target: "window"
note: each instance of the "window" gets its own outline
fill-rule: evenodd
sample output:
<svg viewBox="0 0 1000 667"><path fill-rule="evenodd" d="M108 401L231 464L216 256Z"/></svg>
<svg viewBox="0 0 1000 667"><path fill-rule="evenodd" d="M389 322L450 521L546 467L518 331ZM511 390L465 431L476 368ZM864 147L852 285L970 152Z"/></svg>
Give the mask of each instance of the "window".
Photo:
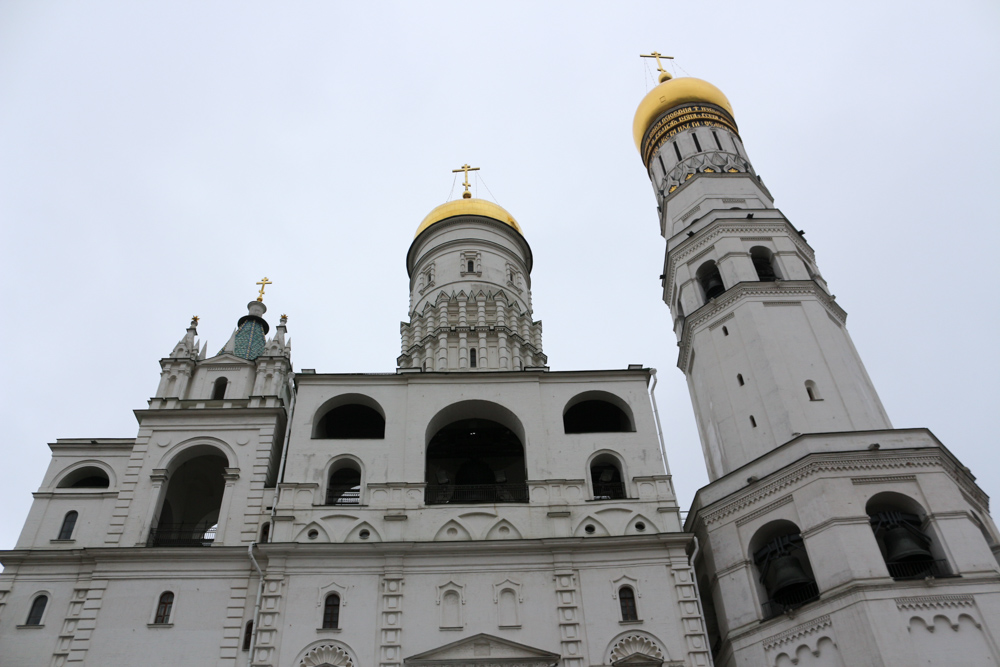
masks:
<svg viewBox="0 0 1000 667"><path fill-rule="evenodd" d="M714 130L712 130L712 134L714 138L716 144L719 150L721 151L723 150L717 132Z"/></svg>
<svg viewBox="0 0 1000 667"><path fill-rule="evenodd" d="M65 476L58 484L58 488L109 488L110 482L108 475L104 470L96 467L83 467L72 471Z"/></svg>
<svg viewBox="0 0 1000 667"><path fill-rule="evenodd" d="M754 416L750 414L749 418L751 425L752 428L756 428L757 424Z"/></svg>
<svg viewBox="0 0 1000 667"><path fill-rule="evenodd" d="M626 498L625 486L623 482L621 473L616 461L609 454L602 454L591 463L590 473L593 490L593 496L595 500L613 500Z"/></svg>
<svg viewBox="0 0 1000 667"><path fill-rule="evenodd" d="M24 625L33 626L39 626L41 625L48 598L46 595L39 595L33 601Z"/></svg>
<svg viewBox="0 0 1000 667"><path fill-rule="evenodd" d="M737 374L737 379L739 386L744 386L745 382L743 377L742 374Z"/></svg>
<svg viewBox="0 0 1000 667"><path fill-rule="evenodd" d="M622 586L619 590L618 594L621 610L622 622L635 621L639 621L634 591L630 586Z"/></svg>
<svg viewBox="0 0 1000 667"><path fill-rule="evenodd" d="M70 511L65 516L57 539L62 540L68 540L72 539L72 534L79 514L75 511Z"/></svg>
<svg viewBox="0 0 1000 667"><path fill-rule="evenodd" d="M467 263L467 272L469 273L473 273L475 272L474 267L474 261L470 259Z"/></svg>
<svg viewBox="0 0 1000 667"><path fill-rule="evenodd" d="M252 640L253 632L253 620L249 620L246 624L243 638L242 649L244 651L249 651Z"/></svg>
<svg viewBox="0 0 1000 667"><path fill-rule="evenodd" d="M773 253L765 247L758 246L750 249L750 255L759 281L772 282L779 278L775 269Z"/></svg>
<svg viewBox="0 0 1000 667"><path fill-rule="evenodd" d="M933 577L950 576L945 559L937 559L933 553L934 541L925 530L925 512L917 503L908 497L894 492L884 492L875 495L865 506L870 519L870 523L890 576L897 580L918 579Z"/></svg>
<svg viewBox="0 0 1000 667"><path fill-rule="evenodd" d="M692 132L692 137L694 141L697 153L698 152L702 152L702 148L699 141L697 134L694 132Z"/></svg>
<svg viewBox="0 0 1000 667"><path fill-rule="evenodd" d="M265 522L262 526L261 530L260 543L267 543L269 540L270 522Z"/></svg>
<svg viewBox="0 0 1000 667"><path fill-rule="evenodd" d="M818 401L822 400L820 396L817 388L815 382L808 380L805 383L806 392L810 401Z"/></svg>
<svg viewBox="0 0 1000 667"><path fill-rule="evenodd" d="M361 474L359 470L353 467L353 463L348 461L340 464L345 466L336 470L331 474L327 492L326 505L356 505L360 504Z"/></svg>
<svg viewBox="0 0 1000 667"><path fill-rule="evenodd" d="M588 400L582 400L571 405L565 410L563 418L564 424L564 432L568 434L583 433L597 433L630 432L634 431L630 417L620 406L608 400L595 398ZM622 400L614 397L616 401Z"/></svg>
<svg viewBox="0 0 1000 667"><path fill-rule="evenodd" d="M470 367L474 368L477 367L477 351L474 347L469 350L469 355Z"/></svg>
<svg viewBox="0 0 1000 667"><path fill-rule="evenodd" d="M170 624L170 617L174 600L174 594L168 591L161 594L158 603L154 620L154 624Z"/></svg>
<svg viewBox="0 0 1000 667"><path fill-rule="evenodd" d="M676 142L673 142L673 147L678 161L682 161L682 155L678 146Z"/></svg>
<svg viewBox="0 0 1000 667"><path fill-rule="evenodd" d="M337 406L322 416L318 423L317 432L315 437L329 439L383 439L385 430L385 419L379 410L364 404L356 403Z"/></svg>
<svg viewBox="0 0 1000 667"><path fill-rule="evenodd" d="M223 400L225 397L225 393L228 385L228 381L226 377L221 377L216 379L213 385L211 400Z"/></svg>
<svg viewBox="0 0 1000 667"><path fill-rule="evenodd" d="M335 629L339 628L340 595L332 593L325 598L322 624L322 628L327 629Z"/></svg>
<svg viewBox="0 0 1000 667"><path fill-rule="evenodd" d="M714 261L710 260L700 266L696 273L696 278L703 290L706 300L711 300L724 293L726 289L722 280L718 267Z"/></svg>

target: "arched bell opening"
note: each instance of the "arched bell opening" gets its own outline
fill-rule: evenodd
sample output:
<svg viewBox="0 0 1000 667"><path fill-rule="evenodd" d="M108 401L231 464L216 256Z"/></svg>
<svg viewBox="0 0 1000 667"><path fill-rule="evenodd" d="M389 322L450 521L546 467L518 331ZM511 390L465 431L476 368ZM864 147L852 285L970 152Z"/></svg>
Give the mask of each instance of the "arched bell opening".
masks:
<svg viewBox="0 0 1000 667"><path fill-rule="evenodd" d="M209 445L188 450L186 459L175 467L171 466L158 519L151 530L148 542L150 546L209 546L214 542L225 488L225 474L229 463L227 457L219 450Z"/></svg>
<svg viewBox="0 0 1000 667"><path fill-rule="evenodd" d="M758 572L759 591L762 595L764 618L767 619L804 605L818 598L819 592L800 530L794 523L786 520L778 520L770 523L761 528L751 541L750 554Z"/></svg>
<svg viewBox="0 0 1000 667"><path fill-rule="evenodd" d="M781 278L777 270L773 252L768 248L761 246L756 246L750 249L750 255L759 281L771 282Z"/></svg>
<svg viewBox="0 0 1000 667"><path fill-rule="evenodd" d="M229 383L227 377L219 377L214 382L212 388L211 400L224 400L226 392Z"/></svg>
<svg viewBox="0 0 1000 667"><path fill-rule="evenodd" d="M105 489L110 487L110 480L107 472L95 466L86 466L75 469L64 476L57 484L57 488L92 489Z"/></svg>
<svg viewBox="0 0 1000 667"><path fill-rule="evenodd" d="M325 505L360 505L361 487L361 472L357 463L350 459L339 461L332 466L328 482Z"/></svg>
<svg viewBox="0 0 1000 667"><path fill-rule="evenodd" d="M601 391L587 391L575 396L567 402L563 412L564 433L569 434L592 433L611 433L634 432L635 428L631 410L627 402L612 393Z"/></svg>
<svg viewBox="0 0 1000 667"><path fill-rule="evenodd" d="M594 457L590 464L590 476L594 500L613 500L628 498L622 473L621 464L615 456L605 453Z"/></svg>
<svg viewBox="0 0 1000 667"><path fill-rule="evenodd" d="M872 497L865 506L878 545L890 575L897 580L918 579L948 575L946 560L935 557L934 540L926 529L926 513L916 501L904 495L893 492L883 492Z"/></svg>
<svg viewBox="0 0 1000 667"><path fill-rule="evenodd" d="M377 402L369 397L359 394L348 394L332 398L321 406L314 418L313 439L385 439L385 412Z"/></svg>
<svg viewBox="0 0 1000 667"><path fill-rule="evenodd" d="M425 500L427 504L528 502L524 448L520 439L510 428L498 422L482 418L469 418L452 422L439 429L429 441L426 457L426 491Z"/></svg>
<svg viewBox="0 0 1000 667"><path fill-rule="evenodd" d="M715 261L709 260L701 265L696 272L696 278L703 292L705 301L713 299L724 293L726 289Z"/></svg>

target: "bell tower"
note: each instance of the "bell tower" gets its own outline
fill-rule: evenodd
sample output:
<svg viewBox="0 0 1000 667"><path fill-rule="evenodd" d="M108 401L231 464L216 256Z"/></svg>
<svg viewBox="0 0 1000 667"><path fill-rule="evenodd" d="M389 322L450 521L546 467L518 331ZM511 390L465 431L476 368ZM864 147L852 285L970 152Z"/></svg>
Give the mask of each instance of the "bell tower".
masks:
<svg viewBox="0 0 1000 667"><path fill-rule="evenodd" d="M715 665L832 665L999 664L1000 655L992 639L1000 633L1000 548L986 499L969 470L925 428L894 429L846 329L846 314L821 276L814 252L801 231L782 214L749 159L729 99L713 84L694 78L674 78L661 67L660 81L639 104L633 124L633 138L653 187L666 249L662 274L663 298L672 313L680 369L687 378L710 482L697 493L684 527L698 537L699 549L694 556ZM934 633L940 620L952 635ZM961 656L949 647L960 641Z"/></svg>
<svg viewBox="0 0 1000 667"><path fill-rule="evenodd" d="M710 478L718 479L803 433L891 428L889 420L846 328L846 312L838 305L821 276L812 247L779 210L748 159L729 100L716 86L695 78L674 78L662 71L660 84L641 101L634 119L634 139L653 186L666 248L662 281L664 300L670 308L679 348L678 365L687 377Z"/></svg>

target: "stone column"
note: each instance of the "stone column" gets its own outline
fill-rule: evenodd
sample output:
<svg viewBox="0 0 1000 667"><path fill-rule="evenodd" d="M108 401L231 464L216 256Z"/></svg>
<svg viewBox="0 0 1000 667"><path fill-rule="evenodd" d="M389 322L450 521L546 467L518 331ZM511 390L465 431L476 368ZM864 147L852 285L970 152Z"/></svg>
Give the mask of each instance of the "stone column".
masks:
<svg viewBox="0 0 1000 667"><path fill-rule="evenodd" d="M212 546L221 545L225 543L225 532L229 510L232 503L233 490L239 478L240 468L226 468L223 476L225 483L225 487L217 523L216 535Z"/></svg>

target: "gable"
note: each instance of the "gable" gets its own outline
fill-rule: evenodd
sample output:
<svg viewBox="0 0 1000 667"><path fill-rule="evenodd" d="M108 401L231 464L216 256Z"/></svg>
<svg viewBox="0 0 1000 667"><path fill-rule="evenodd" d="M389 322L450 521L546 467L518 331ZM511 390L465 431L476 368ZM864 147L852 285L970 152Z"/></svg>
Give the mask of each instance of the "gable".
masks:
<svg viewBox="0 0 1000 667"><path fill-rule="evenodd" d="M561 659L558 654L502 639L485 633L481 633L405 659L403 664L408 665L455 667L462 665L521 665L527 667L554 667Z"/></svg>

